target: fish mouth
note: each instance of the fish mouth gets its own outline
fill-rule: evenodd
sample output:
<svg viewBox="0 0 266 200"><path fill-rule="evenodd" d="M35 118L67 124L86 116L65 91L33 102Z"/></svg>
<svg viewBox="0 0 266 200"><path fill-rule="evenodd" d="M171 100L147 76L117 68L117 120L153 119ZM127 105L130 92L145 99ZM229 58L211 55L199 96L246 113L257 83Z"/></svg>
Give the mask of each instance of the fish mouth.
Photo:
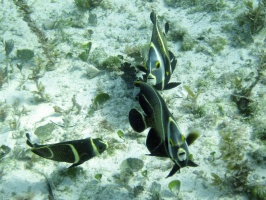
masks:
<svg viewBox="0 0 266 200"><path fill-rule="evenodd" d="M147 77L148 80L155 80L156 82L156 76L154 76L154 75L150 73Z"/></svg>
<svg viewBox="0 0 266 200"><path fill-rule="evenodd" d="M156 79L152 77L148 77L147 79L147 83L151 85L156 85Z"/></svg>

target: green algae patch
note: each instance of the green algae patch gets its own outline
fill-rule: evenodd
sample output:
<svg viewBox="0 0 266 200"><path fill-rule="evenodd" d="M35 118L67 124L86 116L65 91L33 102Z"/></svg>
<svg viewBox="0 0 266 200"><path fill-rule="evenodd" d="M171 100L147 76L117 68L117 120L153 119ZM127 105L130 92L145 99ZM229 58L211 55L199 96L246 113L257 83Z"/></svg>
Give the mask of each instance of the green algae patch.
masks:
<svg viewBox="0 0 266 200"><path fill-rule="evenodd" d="M17 50L17 56L21 61L26 62L30 60L34 57L34 52L32 50L28 49L20 49L22 50Z"/></svg>
<svg viewBox="0 0 266 200"><path fill-rule="evenodd" d="M128 168L133 171L136 172L142 169L144 165L143 161L137 158L128 158L122 162L120 166L121 170L127 169Z"/></svg>
<svg viewBox="0 0 266 200"><path fill-rule="evenodd" d="M77 6L78 7L82 9L91 9L98 6L103 0L74 0L74 1Z"/></svg>
<svg viewBox="0 0 266 200"><path fill-rule="evenodd" d="M174 193L177 197L180 191L181 183L179 180L175 180L171 181L168 185L168 188L172 191L170 192Z"/></svg>
<svg viewBox="0 0 266 200"><path fill-rule="evenodd" d="M111 71L115 71L119 70L120 67L122 63L122 60L120 56L110 56L104 60L102 60L104 61L100 64L99 69L104 70Z"/></svg>
<svg viewBox="0 0 266 200"><path fill-rule="evenodd" d="M39 126L34 132L35 135L39 138L44 141L45 140L46 140L50 138L53 131L55 130L56 126L56 125L52 123L49 123L42 126Z"/></svg>
<svg viewBox="0 0 266 200"><path fill-rule="evenodd" d="M110 95L106 93L100 93L94 98L93 102L94 106L98 107L98 106L102 105L107 101L110 99Z"/></svg>
<svg viewBox="0 0 266 200"><path fill-rule="evenodd" d="M217 53L221 52L225 47L225 46L227 43L226 39L220 36L216 36L214 37L213 37L208 40L207 41L207 42L214 52Z"/></svg>
<svg viewBox="0 0 266 200"><path fill-rule="evenodd" d="M122 184L127 185L129 181L133 176L134 178L134 173L138 172L139 171L143 168L144 164L145 163L141 160L137 158L126 158L120 165L120 174L117 178L119 183L124 183Z"/></svg>
<svg viewBox="0 0 266 200"><path fill-rule="evenodd" d="M124 136L124 132L120 130L119 131L118 129L117 134L119 138L123 138Z"/></svg>

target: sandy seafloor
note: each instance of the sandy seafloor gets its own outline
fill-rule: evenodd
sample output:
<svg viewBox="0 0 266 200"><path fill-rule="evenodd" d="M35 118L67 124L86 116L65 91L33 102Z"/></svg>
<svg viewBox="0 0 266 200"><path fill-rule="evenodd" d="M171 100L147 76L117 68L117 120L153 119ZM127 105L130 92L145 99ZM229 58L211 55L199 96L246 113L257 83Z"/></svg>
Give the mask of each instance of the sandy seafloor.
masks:
<svg viewBox="0 0 266 200"><path fill-rule="evenodd" d="M233 93L237 80L242 80L243 86L250 85L257 74L257 69L260 64L260 57L265 49L265 27L252 36L253 41L241 46L233 45L234 40L229 30L225 31L226 25L235 23L235 18L244 12L248 11L242 1L223 1L225 6L218 10L220 1L202 1L207 7L198 11L192 11L199 6L168 6L161 0L148 1L136 0L132 1L112 0L105 0L99 5L89 11L78 9L73 0L57 1L49 1L31 0L19 1L3 0L0 4L0 36L2 41L14 40L14 47L7 61L4 45L0 48L0 68L5 69L8 62L9 72L0 89L1 114L0 131L0 145L7 145L12 150L0 160L0 199L48 199L48 191L45 176L50 181L55 199L189 199L256 199L253 189L258 184L265 194L266 177L265 144L255 136L256 128L265 127L266 98L265 73L254 87L250 96L255 106L255 110L251 117L242 115L230 97ZM123 61L133 65L142 64L126 53L124 48L141 46L149 43L152 30L152 25L149 14L153 10L158 14L160 27L164 27L165 20L170 22L170 30L167 36L169 48L177 58L178 62L171 81L180 81L181 85L170 90L160 92L177 121L183 134L187 135L190 129L200 130L201 135L189 149L195 161L199 166L195 168L182 168L180 172L169 178L165 179L173 164L170 159L162 159L146 156L148 152L145 142L148 129L141 133L135 133L130 126L128 120L128 113L131 108L141 109L134 97L135 89L128 89L120 70L103 70L97 74L100 61L110 56L123 55ZM37 128L52 121L66 127L56 126L55 130L42 143L46 144L81 139L89 137L99 137L109 143L109 149L99 156L92 159L79 166L75 174L67 173L68 163L61 163L48 160L33 155L26 144L26 132L30 133L33 142L42 142L34 133ZM134 171L127 181L122 178L120 165L126 158L137 158L143 160L144 168ZM183 28L195 44L191 50L182 50L182 39L174 39L169 35L179 28ZM38 101L39 95L32 92L37 90L34 81L29 78L36 66L41 66L39 81L45 88L42 94L50 96L46 100ZM82 50L81 45L92 41L92 47L87 63L77 57ZM17 58L17 50L29 49L34 51L34 57L26 63ZM96 108L93 104L93 100L100 91L110 95L110 99ZM178 197L169 190L168 185L171 180L181 180L181 186ZM227 42L216 50L211 45L211 39L219 36ZM232 143L227 147L221 136L221 132L231 132ZM189 86L194 93L201 91L194 103L185 89L184 85ZM72 109L72 99L73 95L82 109L76 114L76 108ZM239 162L240 169L227 169L230 162ZM89 12L97 16L97 22L88 23ZM220 182L215 187L211 172L220 177ZM245 165L248 170L247 176L243 176L241 165ZM54 112L55 105L66 111L61 113ZM224 157L223 151L232 151L233 156ZM53 63L48 71L45 67L50 59ZM116 134L119 129L125 134L121 138ZM209 6L217 5L216 10L208 10ZM29 26L36 26L40 32L36 32ZM96 174L102 174L100 181L95 178ZM18 2L24 3L24 10L19 7ZM22 64L21 73L17 66ZM254 6L258 5L258 1L254 1ZM89 58L94 52L94 59ZM266 199L262 192L261 199ZM223 144L227 150L222 151Z"/></svg>

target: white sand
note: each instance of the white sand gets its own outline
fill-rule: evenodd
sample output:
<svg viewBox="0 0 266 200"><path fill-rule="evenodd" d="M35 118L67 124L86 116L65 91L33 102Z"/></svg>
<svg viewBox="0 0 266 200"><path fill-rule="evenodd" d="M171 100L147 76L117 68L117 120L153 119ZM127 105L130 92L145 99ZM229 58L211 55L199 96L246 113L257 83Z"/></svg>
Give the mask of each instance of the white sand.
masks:
<svg viewBox="0 0 266 200"><path fill-rule="evenodd" d="M246 48L231 48L229 34L222 31L222 26L232 21L237 14L245 10L242 4L227 0L227 9L237 6L236 13L217 12L197 12L193 14L187 14L188 9L167 7L161 0L156 0L152 2L138 0L134 1L104 0L104 5L112 5L105 9L99 6L90 12L97 15L97 26L90 26L87 22L89 11L81 12L71 0L61 1L25 1L32 11L31 18L43 32L50 42L54 39L55 50L60 53L55 59L55 70L45 72L40 81L45 87L45 94L50 95L47 102L36 103L32 91L36 90L35 82L27 79L34 65L34 61L28 62L23 68L24 80L17 67L16 49L32 49L37 57L47 60L42 48L36 36L29 28L13 1L4 0L0 5L0 31L1 39L6 40L13 39L15 46L11 54L13 70L9 78L9 82L4 83L0 91L0 98L1 106L8 105L8 115L5 121L0 123L0 145L8 145L12 151L0 161L0 199L47 199L48 193L46 186L44 174L55 184L54 190L55 199L157 199L152 197L151 186L154 181L161 185L161 199L176 199L175 195L168 190L168 183L172 180L180 180L182 185L178 199L248 199L245 193L234 193L232 188L228 187L223 188L211 186L211 173L213 172L224 178L226 171L226 165L220 158L218 124L225 123L234 128L242 127L244 131L238 142L243 145L244 154L254 151L260 147L257 140L251 139L252 126L239 115L236 107L230 100L230 95L234 92L231 83L221 84L219 78L224 73L240 72L246 74L257 71L247 65L248 60L256 66L259 49L265 48L265 29L254 37L255 42ZM201 35L208 37L219 35L227 39L227 45L220 53L206 54L195 50L201 45L211 49L206 43L199 41L191 51L180 51L180 42L169 41L168 45L177 58L178 64L170 81L181 81L182 85L169 91L160 92L165 99L170 99L167 105L177 120L182 132L186 135L191 128L197 128L201 130L201 137L189 148L194 157L194 161L200 166L196 168L182 168L180 172L170 178L165 179L173 164L169 159L161 159L145 156L149 152L145 146L145 140L148 130L140 134L143 137L134 137L134 133L128 122L128 113L131 108L140 108L137 102L132 98L133 90L128 90L123 80L115 74L107 72L90 79L86 74L86 67L90 65L76 58L80 51L80 45L92 41L92 52L98 48L103 48L108 56L123 55L126 61L133 61L123 52L126 46L138 46L149 42L152 28L149 16L152 9L169 21L172 27L179 26L184 27L194 40ZM62 125L64 118L70 120L70 127L65 129L58 126L47 143L54 143L90 137L94 138L100 137L109 142L114 141L111 146L116 149L111 155L105 152L100 156L87 161L78 168L80 172L72 179L66 175L58 175L61 171L65 172L69 164L50 161L36 156L31 168L26 167L32 161L16 159L15 151L19 150L24 152L30 148L26 144L25 132L30 132L33 142L40 142L34 134L36 128L52 121ZM182 105L189 102L187 98L187 92L183 89L183 85L187 85L195 92L198 78L204 78L210 83L207 89L200 94L197 103L205 106L206 114L201 118L196 117L188 111L182 109ZM142 171L136 172L125 187L117 182L114 176L120 173L120 165L124 159L132 157L142 159L144 163ZM265 183L265 165L253 163L251 158L247 157L252 172L249 176L250 184L256 182ZM92 104L93 99L99 91L108 93L111 97L102 107L89 116L87 114ZM66 110L72 107L72 95L76 95L77 102L82 108L79 114L71 112L65 116L54 112L53 106L57 106ZM257 95L259 91L266 92L265 86L260 83L253 89L253 95L260 105L265 105L265 98ZM57 28L49 30L42 28L54 22L61 23L63 33L69 41L62 41L62 34ZM84 24L84 28L72 28L62 22L70 18ZM17 99L21 100L18 107L20 111L24 108L26 112L19 116L14 114L12 104ZM130 189L142 185L145 190L135 198ZM0 47L0 60L1 68L5 66L5 49ZM226 115L220 116L215 99L220 99L219 105L223 107ZM17 130L12 130L9 125L15 118L20 124ZM265 120L265 107L259 113L257 117ZM117 136L117 130L122 130L125 134L123 140ZM210 162L210 154L215 151L216 162ZM212 22L212 17L218 13L220 20ZM97 174L102 174L102 178L99 182L93 177ZM65 58L68 52L73 52L73 58ZM88 29L94 30L90 39L87 33ZM148 174L146 179L140 172L145 170ZM205 174L201 178L195 174L201 171ZM33 153L26 151L27 158L31 157ZM159 22L162 28L164 22L160 18ZM214 77L206 76L208 73ZM206 36L202 34L205 30Z"/></svg>

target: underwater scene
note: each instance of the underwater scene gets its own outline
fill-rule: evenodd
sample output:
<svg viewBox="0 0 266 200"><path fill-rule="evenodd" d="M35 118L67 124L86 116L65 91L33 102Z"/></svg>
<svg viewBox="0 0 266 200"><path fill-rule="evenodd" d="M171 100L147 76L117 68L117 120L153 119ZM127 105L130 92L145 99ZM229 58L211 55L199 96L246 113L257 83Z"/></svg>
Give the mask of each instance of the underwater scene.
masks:
<svg viewBox="0 0 266 200"><path fill-rule="evenodd" d="M159 200L200 200L204 199L241 200L266 200L266 0L64 0L1 0L0 6L0 200L106 200L128 200L132 199Z"/></svg>

